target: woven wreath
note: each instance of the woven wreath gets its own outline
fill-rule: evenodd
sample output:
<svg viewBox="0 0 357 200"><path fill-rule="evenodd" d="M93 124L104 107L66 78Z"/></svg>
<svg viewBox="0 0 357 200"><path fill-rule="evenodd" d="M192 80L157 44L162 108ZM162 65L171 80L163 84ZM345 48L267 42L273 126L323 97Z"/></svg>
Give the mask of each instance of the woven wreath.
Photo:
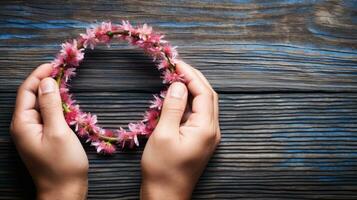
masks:
<svg viewBox="0 0 357 200"><path fill-rule="evenodd" d="M162 75L163 83L167 86L176 81L183 81L183 77L176 72L175 67L177 55L176 47L172 47L169 42L163 40L164 36L162 33L154 32L152 28L146 24L139 26L133 26L127 21L122 21L122 24L113 24L110 22L104 22L94 25L86 30L86 34L81 34L78 38L66 42L61 45L62 49L53 62L54 67L51 76L56 79L60 89L63 110L66 121L75 131L78 136L88 142L95 146L98 153L111 154L115 152L117 146L123 148L127 146L130 147L139 146L139 142L138 137L149 137L157 124L159 118L162 105L166 93L166 89L156 95L153 95L153 99L150 103L149 109L145 112L143 120L129 124L127 129L121 128L114 130L110 130L102 128L98 125L96 115L81 110L79 105L74 99L69 90L69 81L76 74L76 70L84 57L84 50L89 47L92 49L99 44L105 44L109 46L110 42L114 39L126 40L132 45L142 48L146 54L153 58L155 64Z"/></svg>

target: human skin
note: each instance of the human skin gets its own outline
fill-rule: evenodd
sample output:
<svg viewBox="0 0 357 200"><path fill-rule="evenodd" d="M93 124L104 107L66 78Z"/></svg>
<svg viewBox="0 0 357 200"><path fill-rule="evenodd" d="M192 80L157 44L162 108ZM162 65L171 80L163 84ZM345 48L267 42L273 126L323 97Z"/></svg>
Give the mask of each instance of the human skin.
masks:
<svg viewBox="0 0 357 200"><path fill-rule="evenodd" d="M189 199L194 187L213 153L220 140L220 132L218 118L218 97L202 73L181 61L177 66L178 73L183 74L187 83L173 83L169 88L158 124L145 147L141 162L142 174L141 199ZM43 64L34 70L21 85L18 90L15 109L10 127L11 133L18 152L32 177L37 189L37 199L85 199L87 194L88 180L88 158L78 138L66 122L63 115L59 90L54 79L49 78L52 68L51 64ZM192 100L188 101L188 94L192 94Z"/></svg>
<svg viewBox="0 0 357 200"><path fill-rule="evenodd" d="M212 88L204 76L200 72L184 62L179 62L175 69L181 74L183 74L186 81L186 85L182 83L172 83L165 98L159 122L152 135L149 139L145 147L141 162L142 172L141 199L190 199L192 191L220 140L220 132L218 116L218 95ZM192 96L192 102L187 103L189 92Z"/></svg>
<svg viewBox="0 0 357 200"><path fill-rule="evenodd" d="M18 89L15 108L10 128L14 142L19 153L28 170L32 177L37 189L37 199L85 199L87 191L88 158L80 142L74 133L67 124L64 118L59 91L57 84L52 78L48 78L52 70L51 64L43 64L33 71Z"/></svg>

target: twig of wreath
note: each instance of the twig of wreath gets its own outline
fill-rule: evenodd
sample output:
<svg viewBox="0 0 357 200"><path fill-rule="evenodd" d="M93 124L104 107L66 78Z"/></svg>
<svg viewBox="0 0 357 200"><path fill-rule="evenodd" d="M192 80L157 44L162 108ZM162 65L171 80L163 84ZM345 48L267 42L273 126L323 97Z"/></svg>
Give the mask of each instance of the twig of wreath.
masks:
<svg viewBox="0 0 357 200"><path fill-rule="evenodd" d="M108 44L114 39L127 40L129 44L142 48L147 55L151 56L162 76L163 84L168 85L176 81L184 81L183 77L176 73L175 67L177 55L176 47L172 47L169 42L163 40L164 36L162 33L154 32L152 28L146 24L142 26L133 26L127 21L122 21L122 24L113 24L110 22L103 22L86 29L86 34L81 34L78 38L61 44L62 49L53 62L54 67L51 76L56 79L60 89L63 110L67 124L73 127L78 136L96 147L98 153L111 154L116 151L116 145L123 148L127 145L130 147L139 146L139 142L138 137L149 137L157 124L160 114L162 105L166 92L165 90L156 95L153 95L153 99L150 103L149 109L145 112L143 120L128 124L128 129L121 128L114 130L110 130L102 128L97 124L97 115L82 111L79 105L74 99L69 90L69 81L76 74L76 70L84 57L84 49L88 47L92 49L98 44Z"/></svg>

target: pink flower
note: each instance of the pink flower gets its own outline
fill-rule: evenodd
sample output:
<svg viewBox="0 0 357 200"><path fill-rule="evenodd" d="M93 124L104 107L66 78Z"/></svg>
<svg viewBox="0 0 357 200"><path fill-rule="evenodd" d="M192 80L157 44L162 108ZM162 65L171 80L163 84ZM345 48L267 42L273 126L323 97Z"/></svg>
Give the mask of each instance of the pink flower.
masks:
<svg viewBox="0 0 357 200"><path fill-rule="evenodd" d="M81 126L78 128L77 135L83 138L87 137L89 135L88 128L86 127L81 127Z"/></svg>
<svg viewBox="0 0 357 200"><path fill-rule="evenodd" d="M119 39L128 40L126 41L131 42L131 33L134 29L130 23L129 22L129 21L122 20L122 24L118 25L116 28L117 31L123 32L125 33L116 35L116 37L121 38Z"/></svg>
<svg viewBox="0 0 357 200"><path fill-rule="evenodd" d="M159 64L157 66L158 69L161 70L168 69L170 66L170 64L167 59L163 59L165 60L161 60Z"/></svg>
<svg viewBox="0 0 357 200"><path fill-rule="evenodd" d="M96 147L97 151L97 153L109 154L113 154L116 150L114 145L109 142L101 141L99 142L95 141L97 142L92 142L92 145Z"/></svg>
<svg viewBox="0 0 357 200"><path fill-rule="evenodd" d="M55 67L61 67L64 63L63 64L64 59L62 54L58 54L55 59L56 60L52 61L52 63L54 66Z"/></svg>
<svg viewBox="0 0 357 200"><path fill-rule="evenodd" d="M106 129L102 131L102 134L108 137L115 137L115 135L113 131L111 130Z"/></svg>
<svg viewBox="0 0 357 200"><path fill-rule="evenodd" d="M133 147L134 145L134 144L138 146L139 146L139 140L138 142L137 134L134 132L129 132L122 128L121 127L119 131L118 129L118 133L119 137L118 138L122 145L122 149L123 147L124 149L126 142L129 142L130 147Z"/></svg>
<svg viewBox="0 0 357 200"><path fill-rule="evenodd" d="M75 72L76 68L68 68L64 71L64 75L63 76L65 80L65 82L69 82L67 81L71 79L70 78L74 76L76 74Z"/></svg>
<svg viewBox="0 0 357 200"><path fill-rule="evenodd" d="M143 121L148 125L146 126L150 129L154 129L156 126L157 125L160 114L159 110L151 109L145 113L144 119Z"/></svg>
<svg viewBox="0 0 357 200"><path fill-rule="evenodd" d="M84 121L83 119L83 123L87 128L88 126L89 130L93 131L93 132L97 133L101 130L100 129L96 124L97 124L97 116L95 115L90 114L92 113L87 113L87 116L86 114Z"/></svg>
<svg viewBox="0 0 357 200"><path fill-rule="evenodd" d="M55 65L53 65L53 68L50 76L53 78L55 78L60 72L60 67L59 67Z"/></svg>
<svg viewBox="0 0 357 200"><path fill-rule="evenodd" d="M86 141L85 140L86 143L91 142L91 143L95 142L99 142L100 141L98 135L99 134L89 134ZM100 132L103 130L101 129L98 131Z"/></svg>
<svg viewBox="0 0 357 200"><path fill-rule="evenodd" d="M99 41L100 42L105 44L109 44L111 38L108 34L108 32L112 32L112 26L111 22L102 22L101 25L98 26L94 28L94 32L95 36Z"/></svg>
<svg viewBox="0 0 357 200"><path fill-rule="evenodd" d="M152 32L152 27L147 25L148 24L144 24L142 27L138 28L139 38L143 39L145 41Z"/></svg>
<svg viewBox="0 0 357 200"><path fill-rule="evenodd" d="M166 44L168 45L163 46L163 50L162 50L165 55L167 55L170 59L174 59L176 58L178 54L176 50L177 47L175 46L176 47L171 47L173 46Z"/></svg>
<svg viewBox="0 0 357 200"><path fill-rule="evenodd" d="M162 75L163 81L164 85L165 84L169 83L170 84L174 82L184 82L183 75L184 74L177 74L176 72L172 72L169 70L167 70L163 72L163 77Z"/></svg>
<svg viewBox="0 0 357 200"><path fill-rule="evenodd" d="M124 21L126 20L122 20L122 24L119 26L122 30L130 32L132 29L133 31L133 27L128 20Z"/></svg>
<svg viewBox="0 0 357 200"><path fill-rule="evenodd" d="M160 92L160 97L164 99L165 98L167 94L167 90L164 90Z"/></svg>
<svg viewBox="0 0 357 200"><path fill-rule="evenodd" d="M156 95L152 95L154 96L154 100L150 101L151 105L150 104L150 108L155 108L159 110L161 110L163 103L163 99Z"/></svg>
<svg viewBox="0 0 357 200"><path fill-rule="evenodd" d="M73 105L75 102L76 101L72 99L72 93L71 95L68 91L68 88L65 87L64 81L62 81L62 82L59 89L60 91L60 95L63 103L64 103L69 107L73 106Z"/></svg>
<svg viewBox="0 0 357 200"><path fill-rule="evenodd" d="M89 45L91 49L95 49L94 48L97 42L97 39L95 33L93 29L88 28L86 31L86 34L80 34L81 38L82 36L83 41L83 45L86 49Z"/></svg>
<svg viewBox="0 0 357 200"><path fill-rule="evenodd" d="M70 125L75 125L75 131L78 131L79 127L86 127L86 115L88 114L80 112L76 117L78 118L75 119L75 123L74 121L73 124Z"/></svg>
<svg viewBox="0 0 357 200"><path fill-rule="evenodd" d="M155 61L159 59L162 59L162 53L160 47L156 46L151 46L151 45L150 43L146 48L145 46L140 48L143 48L145 52L153 58L153 61Z"/></svg>
<svg viewBox="0 0 357 200"><path fill-rule="evenodd" d="M133 29L132 25L129 23L129 21L122 20L122 25L119 25L119 29L123 29L122 30L127 32L131 32Z"/></svg>
<svg viewBox="0 0 357 200"><path fill-rule="evenodd" d="M76 124L76 122L79 117L81 112L78 105L70 107L70 112L67 112L65 115L65 119L67 123L68 124L72 125Z"/></svg>
<svg viewBox="0 0 357 200"><path fill-rule="evenodd" d="M66 63L73 66L79 66L79 62L80 62L83 60L84 56L83 49L77 49L77 40L74 39L72 43L68 42L62 44L62 49L60 52L60 59L62 58L64 61Z"/></svg>
<svg viewBox="0 0 357 200"><path fill-rule="evenodd" d="M146 53L152 57L154 61L158 59L163 59L164 57L163 56L162 49L160 44L165 40L161 40L164 36L160 34L152 33L150 33L150 28L147 27L146 28L144 24L143 28L139 28L137 33L134 33L136 32L132 30L132 35L138 35L139 39L133 37L130 41L131 44L139 47L143 49L144 49L145 53Z"/></svg>
<svg viewBox="0 0 357 200"><path fill-rule="evenodd" d="M67 92L69 91L68 88L66 86L65 82L63 81L62 81L59 88L60 94L62 101L63 102L67 104L67 105L71 105L74 101L72 99L72 95Z"/></svg>
<svg viewBox="0 0 357 200"><path fill-rule="evenodd" d="M165 40L162 39L165 37L163 34L158 33L151 33L147 39L149 43L150 42L158 46L164 44L169 43Z"/></svg>
<svg viewBox="0 0 357 200"><path fill-rule="evenodd" d="M138 134L142 134L145 130L145 124L143 122L140 122L136 123L129 123L128 126L129 130L133 133Z"/></svg>

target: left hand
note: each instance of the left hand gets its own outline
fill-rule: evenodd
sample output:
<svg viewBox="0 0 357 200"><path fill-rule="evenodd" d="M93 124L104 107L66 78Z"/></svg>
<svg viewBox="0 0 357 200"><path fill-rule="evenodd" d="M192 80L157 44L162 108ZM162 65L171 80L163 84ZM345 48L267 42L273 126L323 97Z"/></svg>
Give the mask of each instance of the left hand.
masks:
<svg viewBox="0 0 357 200"><path fill-rule="evenodd" d="M15 109L10 128L14 142L21 157L28 169L32 177L37 188L38 199L85 199L87 191L88 158L80 142L77 137L67 124L63 114L61 100L58 86L54 79L49 78L52 68L52 64L43 64L33 71L30 75L19 88L17 96Z"/></svg>

